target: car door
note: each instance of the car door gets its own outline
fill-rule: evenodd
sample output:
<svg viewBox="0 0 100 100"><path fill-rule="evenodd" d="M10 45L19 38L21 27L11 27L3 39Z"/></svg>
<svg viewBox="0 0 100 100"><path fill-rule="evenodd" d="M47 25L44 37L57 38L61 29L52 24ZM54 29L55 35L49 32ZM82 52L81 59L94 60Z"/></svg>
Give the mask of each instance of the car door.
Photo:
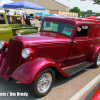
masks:
<svg viewBox="0 0 100 100"><path fill-rule="evenodd" d="M75 33L75 37L74 37L72 46L70 51L66 62L69 63L71 63L76 62L81 60L81 61L86 59L87 50L89 42L89 37L88 36L89 30L89 26L78 26L77 28L77 32Z"/></svg>
<svg viewBox="0 0 100 100"><path fill-rule="evenodd" d="M11 26L10 28L9 24L6 23L7 20L5 15L4 14L0 14L0 40L9 41L9 39L13 36Z"/></svg>

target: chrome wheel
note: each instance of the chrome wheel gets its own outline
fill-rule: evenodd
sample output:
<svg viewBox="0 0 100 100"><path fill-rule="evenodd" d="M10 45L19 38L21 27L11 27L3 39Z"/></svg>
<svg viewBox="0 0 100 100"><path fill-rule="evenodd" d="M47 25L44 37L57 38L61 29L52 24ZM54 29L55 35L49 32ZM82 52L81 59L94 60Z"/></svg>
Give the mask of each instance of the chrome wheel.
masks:
<svg viewBox="0 0 100 100"><path fill-rule="evenodd" d="M40 93L44 93L50 88L52 81L52 75L49 73L44 73L39 79L37 86L37 88Z"/></svg>
<svg viewBox="0 0 100 100"><path fill-rule="evenodd" d="M97 58L97 66L100 66L100 53Z"/></svg>
<svg viewBox="0 0 100 100"><path fill-rule="evenodd" d="M51 68L47 68L43 70L42 69L42 73L41 71L40 73L37 77L30 85L31 92L32 92L35 97L42 97L49 93L52 88L55 81L55 74L54 70L51 69Z"/></svg>

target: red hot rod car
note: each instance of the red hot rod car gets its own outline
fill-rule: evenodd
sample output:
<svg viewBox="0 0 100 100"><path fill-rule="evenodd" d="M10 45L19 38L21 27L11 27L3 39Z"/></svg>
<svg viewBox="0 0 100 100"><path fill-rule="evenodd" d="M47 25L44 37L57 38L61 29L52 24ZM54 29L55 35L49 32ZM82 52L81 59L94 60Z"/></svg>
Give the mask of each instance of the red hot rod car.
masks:
<svg viewBox="0 0 100 100"><path fill-rule="evenodd" d="M100 21L94 20L81 19L57 17L47 17L43 19L41 26L40 33L31 34L19 36L12 37L8 43L4 41L0 41L0 76L8 81L10 77L25 84L30 84L31 88L32 91L34 95L40 97L44 96L50 91L53 86L55 79L55 71L59 72L63 75L67 77L69 77L82 70L92 65L95 67L99 67L100 63Z"/></svg>

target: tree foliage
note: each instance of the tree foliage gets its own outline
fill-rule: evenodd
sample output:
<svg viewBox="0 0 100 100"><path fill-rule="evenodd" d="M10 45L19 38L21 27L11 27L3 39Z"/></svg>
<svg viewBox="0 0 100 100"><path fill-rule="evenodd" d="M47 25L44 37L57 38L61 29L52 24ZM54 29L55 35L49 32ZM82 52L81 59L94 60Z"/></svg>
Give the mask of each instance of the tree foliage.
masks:
<svg viewBox="0 0 100 100"><path fill-rule="evenodd" d="M73 7L75 8L70 9L70 12L74 12L78 13L78 17L80 17L81 13L80 9L77 7Z"/></svg>
<svg viewBox="0 0 100 100"><path fill-rule="evenodd" d="M92 10L87 10L86 14L92 14Z"/></svg>
<svg viewBox="0 0 100 100"><path fill-rule="evenodd" d="M100 0L93 0L94 2L94 4L100 4Z"/></svg>
<svg viewBox="0 0 100 100"><path fill-rule="evenodd" d="M88 10L86 11L81 11L81 16L84 17L90 15L94 15L96 13L91 11L93 10Z"/></svg>
<svg viewBox="0 0 100 100"><path fill-rule="evenodd" d="M81 16L84 17L86 13L87 12L81 11Z"/></svg>
<svg viewBox="0 0 100 100"><path fill-rule="evenodd" d="M100 16L100 13L96 13L95 17L96 16Z"/></svg>

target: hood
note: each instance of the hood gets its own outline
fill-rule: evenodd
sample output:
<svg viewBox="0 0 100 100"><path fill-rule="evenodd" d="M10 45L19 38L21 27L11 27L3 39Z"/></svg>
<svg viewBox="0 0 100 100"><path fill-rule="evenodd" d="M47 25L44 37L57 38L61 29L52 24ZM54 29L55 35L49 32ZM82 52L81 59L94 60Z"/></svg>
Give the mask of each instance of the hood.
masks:
<svg viewBox="0 0 100 100"><path fill-rule="evenodd" d="M13 37L23 42L26 42L30 45L34 45L45 44L58 43L67 43L71 42L71 39L66 36L55 33L49 32L39 32L41 33L36 33L30 34L19 36Z"/></svg>

